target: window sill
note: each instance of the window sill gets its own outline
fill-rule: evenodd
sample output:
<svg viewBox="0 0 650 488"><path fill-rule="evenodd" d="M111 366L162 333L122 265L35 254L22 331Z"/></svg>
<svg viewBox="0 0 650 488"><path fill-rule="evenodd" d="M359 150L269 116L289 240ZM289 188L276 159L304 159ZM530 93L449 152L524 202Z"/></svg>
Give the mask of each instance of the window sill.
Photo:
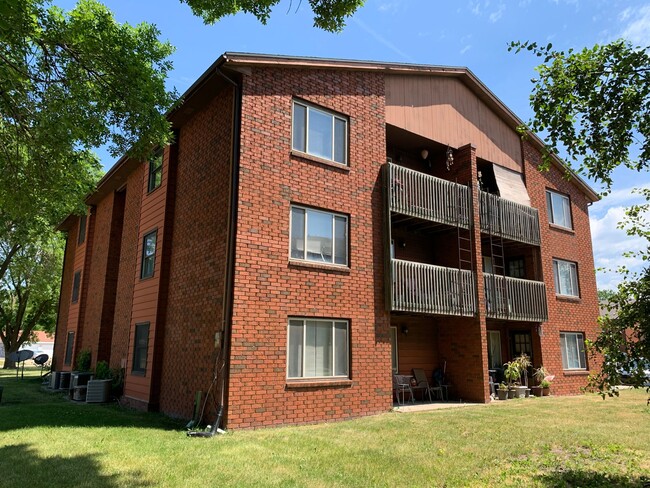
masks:
<svg viewBox="0 0 650 488"><path fill-rule="evenodd" d="M550 223L549 224L549 228L566 233L566 234L575 235L575 233L574 229L561 226L556 224Z"/></svg>
<svg viewBox="0 0 650 488"><path fill-rule="evenodd" d="M579 297L567 295L556 294L556 299L560 301L562 301L574 303L579 303L581 302L581 298Z"/></svg>
<svg viewBox="0 0 650 488"><path fill-rule="evenodd" d="M342 265L304 261L290 259L288 264L290 268L305 268L328 272L331 272L343 274L350 274L350 267Z"/></svg>
<svg viewBox="0 0 650 488"><path fill-rule="evenodd" d="M162 187L162 183L156 187L150 190L148 188L146 195L147 196L151 195L156 192L156 191Z"/></svg>
<svg viewBox="0 0 650 488"><path fill-rule="evenodd" d="M587 376L589 375L589 371L587 370L564 370L563 372L564 376Z"/></svg>
<svg viewBox="0 0 650 488"><path fill-rule="evenodd" d="M350 169L348 165L343 164L315 156L310 154L295 150L291 150L290 155L294 157L299 158L308 162L316 163L320 165L326 166L330 168L338 170L342 172L349 173Z"/></svg>
<svg viewBox="0 0 650 488"><path fill-rule="evenodd" d="M335 379L293 380L287 380L285 387L291 390L321 388L332 388L351 387L353 383L351 379L343 379L337 378Z"/></svg>

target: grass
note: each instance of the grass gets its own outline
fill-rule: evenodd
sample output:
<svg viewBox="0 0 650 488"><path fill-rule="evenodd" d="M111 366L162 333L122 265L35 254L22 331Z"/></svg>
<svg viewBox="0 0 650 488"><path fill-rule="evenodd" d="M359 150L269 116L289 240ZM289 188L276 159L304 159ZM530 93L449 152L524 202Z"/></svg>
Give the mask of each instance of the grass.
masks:
<svg viewBox="0 0 650 488"><path fill-rule="evenodd" d="M210 439L187 438L182 425L161 415L134 412L111 405L86 405L67 401L61 394L41 392L37 370L26 371L25 380L16 380L13 372L0 370L0 385L5 385L0 411L0 461L4 467L0 483L4 486L85 486L99 488L157 486L295 486L323 487L338 486L440 486L641 487L650 482L650 409L645 391L623 391L620 397L603 401L595 395L512 400L501 404L415 413L392 413L350 421L316 425L233 432Z"/></svg>

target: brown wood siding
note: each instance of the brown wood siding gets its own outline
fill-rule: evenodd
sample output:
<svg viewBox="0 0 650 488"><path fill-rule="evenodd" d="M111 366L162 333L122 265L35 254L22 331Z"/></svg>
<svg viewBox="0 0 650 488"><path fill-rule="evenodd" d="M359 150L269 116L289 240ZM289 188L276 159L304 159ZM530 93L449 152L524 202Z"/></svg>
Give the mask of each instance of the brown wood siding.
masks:
<svg viewBox="0 0 650 488"><path fill-rule="evenodd" d="M442 77L409 75L388 75L386 79L386 123L399 127L427 138L457 148L469 143L476 147L476 154L478 158L484 159L516 171L522 172L522 157L520 140L516 132L489 108L467 87L459 79Z"/></svg>
<svg viewBox="0 0 650 488"><path fill-rule="evenodd" d="M152 371L156 331L162 257L162 244L164 235L165 205L167 194L167 190L169 159L169 148L166 147L163 155L162 180L160 186L151 192L148 192L149 163L144 161L142 175L140 182L142 194L136 260L129 340L129 351L127 357L125 396L149 403L152 396ZM144 376L132 374L133 362L133 353L136 324L149 322L148 350L146 371ZM142 261L143 242L144 236L157 229L154 273L152 277L143 279L140 277Z"/></svg>

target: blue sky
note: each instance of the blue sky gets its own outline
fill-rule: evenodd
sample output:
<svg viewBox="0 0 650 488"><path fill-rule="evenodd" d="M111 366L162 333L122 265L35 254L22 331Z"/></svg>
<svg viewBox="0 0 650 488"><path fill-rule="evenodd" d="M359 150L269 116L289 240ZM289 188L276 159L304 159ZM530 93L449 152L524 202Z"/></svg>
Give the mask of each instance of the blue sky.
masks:
<svg viewBox="0 0 650 488"><path fill-rule="evenodd" d="M528 99L537 58L526 54L516 55L507 51L507 43L516 40L529 40L544 43L552 42L557 49L580 48L624 37L639 45L650 46L650 2L617 0L460 0L456 2L429 0L368 0L347 23L347 27L339 34L326 33L312 27L312 15L306 0L281 0L265 27L251 15L239 14L211 26L204 25L200 19L193 17L189 8L177 0L105 0L105 4L114 11L118 21L134 24L145 21L158 25L162 39L169 40L177 49L172 59L175 66L168 83L182 94L222 52L231 51L341 58L469 67L493 92L524 121L532 117ZM634 201L629 191L636 186L650 186L648 175L618 170L612 194L590 208L596 267L614 267L623 263L621 252L642 247L644 241L628 239L615 225L623 215L623 208ZM598 273L598 288L611 288L618 281L613 273ZM114 162L105 151L99 151L107 170ZM68 9L75 3L70 0L54 0L57 5ZM630 264L638 269L640 262Z"/></svg>

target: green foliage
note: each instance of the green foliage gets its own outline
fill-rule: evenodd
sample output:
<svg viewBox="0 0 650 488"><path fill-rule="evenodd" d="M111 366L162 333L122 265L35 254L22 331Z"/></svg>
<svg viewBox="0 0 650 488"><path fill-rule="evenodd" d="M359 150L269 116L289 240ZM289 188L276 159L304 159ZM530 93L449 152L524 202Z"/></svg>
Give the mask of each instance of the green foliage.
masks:
<svg viewBox="0 0 650 488"><path fill-rule="evenodd" d="M623 39L606 44L580 50L556 51L551 44L540 46L534 42L512 42L508 50L531 52L544 60L537 68L538 78L532 80L534 85L530 103L536 115L529 125L532 132L546 132L549 152L565 152L571 160L579 166L579 171L609 187L612 183L611 174L615 168L622 165L637 171L647 171L650 167L650 79L650 52L644 48L634 47ZM631 155L632 146L638 149L638 158ZM545 165L550 161L547 154Z"/></svg>
<svg viewBox="0 0 650 488"><path fill-rule="evenodd" d="M519 364L514 360L504 364L504 373L505 377L508 381L508 384L511 386L520 379L521 372Z"/></svg>
<svg viewBox="0 0 650 488"><path fill-rule="evenodd" d="M543 388L550 388L550 386L551 382L545 379L540 382L540 386Z"/></svg>
<svg viewBox="0 0 650 488"><path fill-rule="evenodd" d="M266 24L270 16L272 8L280 2L280 0L181 0L182 3L187 3L195 15L201 17L208 24L213 24L225 16L232 15L242 12L253 14L261 23ZM339 32L345 25L345 19L351 15L364 4L364 0L308 0L314 15L314 26L330 32ZM289 10L293 7L290 0Z"/></svg>
<svg viewBox="0 0 650 488"><path fill-rule="evenodd" d="M546 378L550 376L550 374L548 370L542 365L540 365L540 367L536 369L535 370L533 374L534 377L538 384L542 385L541 384L545 379Z"/></svg>
<svg viewBox="0 0 650 488"><path fill-rule="evenodd" d="M91 367L91 351L88 349L82 349L78 354L76 358L75 365L75 369L82 372L86 372L91 370L90 365Z"/></svg>
<svg viewBox="0 0 650 488"><path fill-rule="evenodd" d="M64 240L50 228L42 229L42 233L37 233L25 223L16 225L9 221L2 221L0 212L0 338L7 352L17 351L22 344L29 339L32 333L36 328L47 331L53 331L55 326L60 277L64 247ZM4 367L12 367L7 362Z"/></svg>
<svg viewBox="0 0 650 488"><path fill-rule="evenodd" d="M43 218L53 223L80 206L82 199L96 182L100 166L90 149L108 143L114 156L128 152L135 156L145 155L153 145L167 143L171 137L169 124L162 113L170 108L176 96L166 91L164 83L171 64L167 59L173 50L171 46L158 40L159 31L148 23L135 26L117 23L108 8L94 0L81 0L72 11L66 12L44 0L5 0L0 5L0 197L0 208L14 218Z"/></svg>
<svg viewBox="0 0 650 488"><path fill-rule="evenodd" d="M616 293L612 290L602 289L598 291L598 297L599 301L607 301L611 299L615 294Z"/></svg>
<svg viewBox="0 0 650 488"><path fill-rule="evenodd" d="M94 377L101 380L106 379L111 379L111 371L109 366L106 361L98 361L95 368L95 372Z"/></svg>

